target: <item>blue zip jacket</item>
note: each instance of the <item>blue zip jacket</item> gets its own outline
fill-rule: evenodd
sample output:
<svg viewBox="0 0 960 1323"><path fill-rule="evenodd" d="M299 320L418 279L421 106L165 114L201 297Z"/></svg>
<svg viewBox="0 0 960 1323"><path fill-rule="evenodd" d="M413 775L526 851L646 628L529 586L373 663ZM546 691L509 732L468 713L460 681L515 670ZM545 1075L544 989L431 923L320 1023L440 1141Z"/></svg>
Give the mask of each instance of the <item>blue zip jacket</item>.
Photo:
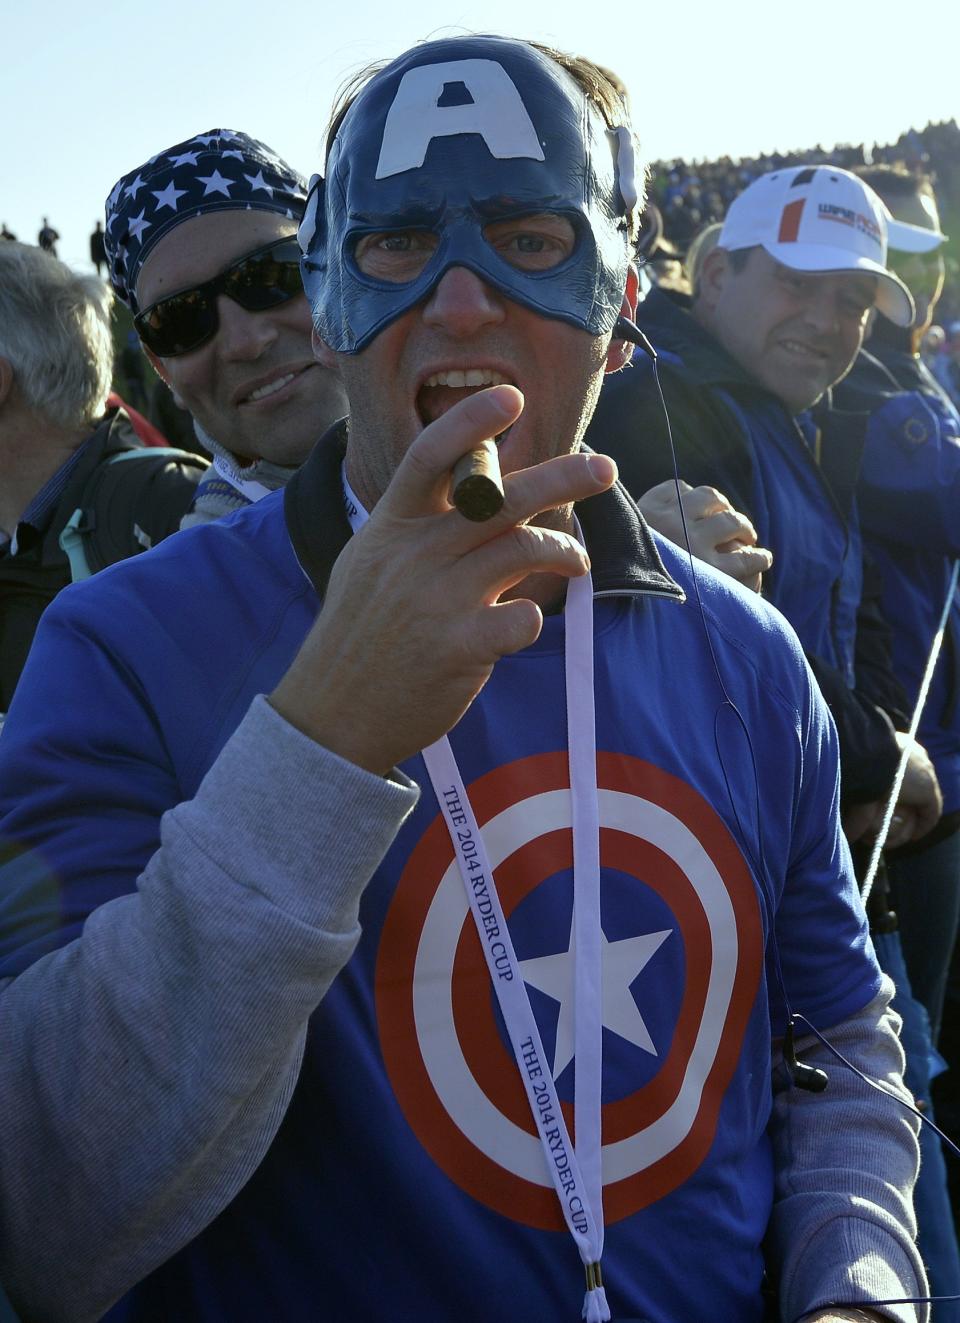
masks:
<svg viewBox="0 0 960 1323"><path fill-rule="evenodd" d="M848 376L835 391L835 402L845 409L868 411L869 417L858 485L858 498L866 544L882 573L882 608L893 632L893 664L912 708L917 699L929 651L944 606L954 561L960 554L960 414L919 359L893 340L891 331L870 341L871 352L862 351ZM934 762L944 799L944 816L960 812L960 608L955 595L940 656L917 734ZM951 824L943 819L938 832Z"/></svg>
<svg viewBox="0 0 960 1323"><path fill-rule="evenodd" d="M693 485L713 485L754 523L760 544L773 551L773 567L764 576L763 594L793 625L839 726L844 799L864 802L882 797L892 782L898 755L892 724L883 712L900 714L900 694L883 656L866 681L861 658L870 642L858 618L863 588L862 551L855 499L856 463L822 438L810 414L792 417L777 398L757 384L692 317L684 300L655 289L639 307L637 321L658 351L679 477ZM630 369L607 377L586 441L614 455L625 487L636 497L674 475L674 461L650 362L639 350Z"/></svg>
<svg viewBox="0 0 960 1323"><path fill-rule="evenodd" d="M880 983L838 823L835 734L790 629L756 597L703 567L694 585L685 555L652 539L625 493L617 489L579 507L593 566L603 925L614 969L634 958L604 1032L605 1273L616 1316L668 1323L702 1318L705 1300L717 1317L760 1323L763 1246L773 1199L770 1117L771 1036L784 1030L781 972L793 1004L823 1028L843 1021L875 997ZM271 1146L249 1181L206 1228L132 1291L117 1316L200 1320L454 1318L486 1323L507 1313L534 1323L552 1323L578 1310L584 1282L530 1124L444 825L419 757L404 767L423 792L361 894L358 946L310 1017L296 1088ZM0 975L43 976L35 962L90 927L94 945L109 901L129 897L158 847L170 848L180 817L257 695L274 689L315 618L335 556L347 538L337 448L323 442L288 490L63 593L45 618L0 745L0 833L46 862L46 871L11 859L0 894ZM501 661L450 739L486 839L518 958L534 973L569 950L572 892L562 616L549 616L535 645ZM187 1080L223 1070L204 1053L169 1054L183 1039L157 1012L158 1055L114 1051L116 1088L181 1098ZM234 942L229 920L209 956L209 979L226 964L235 1000L271 960ZM107 1173L126 1224L149 1225L152 1188L133 1198L140 1153ZM122 996L95 995L88 1016L139 1046ZM531 999L548 1053L560 1053L558 999L534 988ZM174 873L157 898L187 930L194 900ZM280 874L292 856L323 892L325 860L272 840ZM89 1108L84 1072L67 1083L69 1108ZM554 1065L561 1101L572 1099L572 1063ZM227 832L215 851L228 871L238 842ZM246 1104L229 1086L223 1085L231 1111ZM266 825L277 815L265 783ZM205 1119L184 1114L186 1133Z"/></svg>

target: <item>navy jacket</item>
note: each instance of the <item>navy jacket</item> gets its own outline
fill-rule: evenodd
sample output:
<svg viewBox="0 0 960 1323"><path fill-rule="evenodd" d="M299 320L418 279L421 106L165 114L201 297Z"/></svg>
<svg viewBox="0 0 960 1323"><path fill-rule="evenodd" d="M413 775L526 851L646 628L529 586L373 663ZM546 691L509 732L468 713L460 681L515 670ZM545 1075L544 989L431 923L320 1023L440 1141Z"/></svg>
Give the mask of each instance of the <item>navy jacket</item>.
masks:
<svg viewBox="0 0 960 1323"><path fill-rule="evenodd" d="M904 334L884 325L870 341L870 352L862 351L848 377L839 385L834 398L845 407L870 414L857 490L865 541L880 570L883 583L882 608L893 632L893 663L911 706L916 700L930 647L944 604L954 560L960 552L960 416L937 382L903 341ZM933 759L944 796L945 819L937 833L956 825L960 804L960 612L955 598L942 649L919 728L919 738Z"/></svg>
<svg viewBox="0 0 960 1323"><path fill-rule="evenodd" d="M889 666L886 629L875 613L863 610L863 563L855 496L858 456L830 443L835 418L829 410L815 420L809 413L794 419L778 398L758 385L688 313L689 302L656 289L640 306L637 322L659 352L660 374L669 414L678 475L692 485L712 484L753 521L761 544L773 550L774 566L764 577L764 596L786 616L797 633L839 728L844 800L861 803L882 797L892 783L898 757L891 718L902 724L904 701ZM616 458L624 485L637 499L652 486L674 476L674 463L650 361L638 353L631 368L606 380L586 441ZM864 430L865 418L849 420Z"/></svg>

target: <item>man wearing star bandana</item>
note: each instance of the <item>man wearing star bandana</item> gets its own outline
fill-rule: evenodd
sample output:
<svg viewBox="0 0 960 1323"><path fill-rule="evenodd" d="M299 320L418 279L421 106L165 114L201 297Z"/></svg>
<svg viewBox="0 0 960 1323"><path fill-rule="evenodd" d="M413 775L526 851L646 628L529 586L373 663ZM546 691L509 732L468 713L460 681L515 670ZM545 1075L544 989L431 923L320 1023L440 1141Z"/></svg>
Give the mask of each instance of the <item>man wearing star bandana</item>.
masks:
<svg viewBox="0 0 960 1323"><path fill-rule="evenodd" d="M420 45L370 78L336 123L322 185L315 181L300 234L318 358L342 374L351 408L285 489L225 522L196 529L56 604L45 622L0 748L0 827L9 856L0 894L0 1101L6 1125L0 1179L0 1278L28 1315L92 1319L122 1296L123 1318L565 1320L761 1323L765 1240L778 1317L927 1319L925 1306L855 1304L924 1294L909 1205L917 1158L913 1117L837 1066L823 1095L793 1087L778 1044L799 1012L900 1097L902 1059L838 826L836 737L791 632L762 601L651 535L604 458L579 449L603 377L631 352L613 328L636 304L628 241L637 189L625 109L600 70L512 40L477 36ZM487 522L469 522L447 500L454 463L497 436L506 502ZM796 1077L828 1053L808 1046Z"/></svg>
<svg viewBox="0 0 960 1323"><path fill-rule="evenodd" d="M295 235L305 201L305 181L269 147L241 132L217 128L164 150L118 180L107 199L105 241L110 278L116 294L134 313L137 333L154 368L193 417L198 439L215 458L183 526L221 517L284 485L325 429L348 411L340 380L314 359L310 346L310 316L300 283Z"/></svg>

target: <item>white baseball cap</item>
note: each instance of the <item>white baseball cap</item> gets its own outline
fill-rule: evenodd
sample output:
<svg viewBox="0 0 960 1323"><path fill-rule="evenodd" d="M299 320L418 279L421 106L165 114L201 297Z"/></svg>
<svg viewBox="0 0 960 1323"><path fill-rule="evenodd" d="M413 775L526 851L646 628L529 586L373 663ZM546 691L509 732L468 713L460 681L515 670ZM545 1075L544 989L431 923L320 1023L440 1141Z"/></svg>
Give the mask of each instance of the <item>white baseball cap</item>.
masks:
<svg viewBox="0 0 960 1323"><path fill-rule="evenodd" d="M733 251L761 245L774 259L790 269L814 273L859 272L878 277L876 306L889 320L902 327L911 326L915 315L913 300L905 284L886 267L889 212L879 196L861 179L847 171L828 165L794 167L771 172L753 181L730 205L716 246Z"/></svg>

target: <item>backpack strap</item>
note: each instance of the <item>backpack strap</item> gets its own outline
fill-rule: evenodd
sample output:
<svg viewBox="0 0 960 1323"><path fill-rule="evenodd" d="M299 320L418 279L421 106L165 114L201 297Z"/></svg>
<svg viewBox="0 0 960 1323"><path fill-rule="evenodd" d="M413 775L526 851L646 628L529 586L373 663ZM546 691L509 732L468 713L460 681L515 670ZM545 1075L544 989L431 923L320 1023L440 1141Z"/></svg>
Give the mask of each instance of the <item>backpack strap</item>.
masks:
<svg viewBox="0 0 960 1323"><path fill-rule="evenodd" d="M60 548L68 558L71 574L71 582L76 582L90 577L92 573L86 555L84 539L90 530L90 524L82 508L78 507L70 517L67 523L61 531L58 539Z"/></svg>

